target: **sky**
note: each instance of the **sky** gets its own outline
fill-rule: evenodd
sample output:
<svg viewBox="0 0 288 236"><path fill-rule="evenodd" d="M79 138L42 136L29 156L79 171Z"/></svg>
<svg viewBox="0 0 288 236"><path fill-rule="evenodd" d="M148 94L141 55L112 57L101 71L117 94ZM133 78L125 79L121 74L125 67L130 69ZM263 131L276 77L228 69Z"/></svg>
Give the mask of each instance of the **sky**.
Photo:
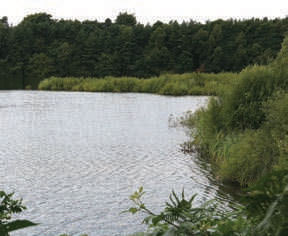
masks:
<svg viewBox="0 0 288 236"><path fill-rule="evenodd" d="M114 20L120 12L127 12L136 16L138 22L145 24L150 23L152 24L158 20L165 22L172 20L176 20L180 22L192 20L204 22L208 20L235 18L240 19L256 17L261 18L265 17L272 18L288 16L288 0L197 0L109 0L5 0L0 5L0 17L4 16L8 16L9 23L15 25L19 23L26 15L41 12L45 12L51 14L56 19L63 19L94 20L103 21L107 18Z"/></svg>

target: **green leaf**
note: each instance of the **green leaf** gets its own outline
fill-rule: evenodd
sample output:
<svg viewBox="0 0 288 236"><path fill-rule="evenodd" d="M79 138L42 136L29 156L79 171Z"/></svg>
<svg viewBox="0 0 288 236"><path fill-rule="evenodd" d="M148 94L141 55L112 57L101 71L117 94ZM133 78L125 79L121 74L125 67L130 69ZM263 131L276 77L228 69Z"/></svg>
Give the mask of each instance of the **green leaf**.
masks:
<svg viewBox="0 0 288 236"><path fill-rule="evenodd" d="M152 219L152 221L153 225L157 225L162 219L162 216L160 215L157 216Z"/></svg>
<svg viewBox="0 0 288 236"><path fill-rule="evenodd" d="M178 205L179 203L180 205L180 201L176 194L174 190L173 189L172 193Z"/></svg>
<svg viewBox="0 0 288 236"><path fill-rule="evenodd" d="M27 227L36 226L37 224L27 220L15 220L15 221L5 224L5 227L7 230L9 232L25 228Z"/></svg>
<svg viewBox="0 0 288 236"><path fill-rule="evenodd" d="M182 190L182 200L186 199L185 198L185 195L184 188Z"/></svg>
<svg viewBox="0 0 288 236"><path fill-rule="evenodd" d="M138 211L138 209L134 207L131 207L131 209L130 207L128 211L133 214L137 213Z"/></svg>
<svg viewBox="0 0 288 236"><path fill-rule="evenodd" d="M147 224L149 224L150 220L154 217L150 215L146 217L145 217L142 223Z"/></svg>
<svg viewBox="0 0 288 236"><path fill-rule="evenodd" d="M170 194L169 198L171 202L173 205L173 206L171 206L169 203L170 207L172 207L174 206L175 208L177 205L175 201L174 201L171 194ZM168 203L167 202L167 204L168 204Z"/></svg>

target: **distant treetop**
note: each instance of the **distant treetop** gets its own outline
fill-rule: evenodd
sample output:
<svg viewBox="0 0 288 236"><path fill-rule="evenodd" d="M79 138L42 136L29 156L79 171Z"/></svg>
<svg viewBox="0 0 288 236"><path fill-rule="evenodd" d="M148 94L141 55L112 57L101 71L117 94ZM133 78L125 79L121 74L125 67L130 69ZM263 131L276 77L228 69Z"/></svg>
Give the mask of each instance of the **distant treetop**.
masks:
<svg viewBox="0 0 288 236"><path fill-rule="evenodd" d="M116 20L116 24L124 25L128 26L132 26L136 25L137 21L135 16L133 14L129 14L126 12L122 13L121 13L117 16Z"/></svg>

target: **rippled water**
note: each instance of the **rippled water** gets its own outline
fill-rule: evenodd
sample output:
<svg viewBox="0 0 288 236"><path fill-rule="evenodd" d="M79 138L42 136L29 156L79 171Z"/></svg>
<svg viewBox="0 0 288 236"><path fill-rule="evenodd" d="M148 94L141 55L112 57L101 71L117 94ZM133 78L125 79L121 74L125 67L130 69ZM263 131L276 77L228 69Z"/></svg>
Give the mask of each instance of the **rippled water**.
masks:
<svg viewBox="0 0 288 236"><path fill-rule="evenodd" d="M15 190L17 197L22 197L28 209L20 216L41 223L39 226L12 234L16 236L55 236L65 232L75 235L87 233L91 236L125 235L145 229L141 222L142 216L133 216L119 213L130 206L129 195L141 185L147 192L145 199L148 207L157 210L161 209L171 190L181 191L183 186L188 194L197 193L199 202L216 197L229 202L229 197L220 191L218 186L210 180L210 172L202 168L193 156L183 154L178 146L189 138L182 127L174 127L174 120L188 110L194 111L207 103L207 97L172 97L144 94L79 93L24 91L2 91L0 95L0 188L8 192Z"/></svg>

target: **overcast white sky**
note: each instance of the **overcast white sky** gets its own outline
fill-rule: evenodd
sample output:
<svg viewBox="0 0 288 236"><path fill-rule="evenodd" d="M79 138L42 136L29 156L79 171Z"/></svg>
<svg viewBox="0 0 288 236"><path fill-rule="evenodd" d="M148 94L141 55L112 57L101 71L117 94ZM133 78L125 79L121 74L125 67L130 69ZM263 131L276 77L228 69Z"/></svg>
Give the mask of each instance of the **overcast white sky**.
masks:
<svg viewBox="0 0 288 236"><path fill-rule="evenodd" d="M2 0L0 7L0 16L8 16L9 23L17 24L28 14L39 12L46 12L52 14L54 18L76 19L83 20L87 19L94 20L103 21L107 18L115 19L119 12L127 11L136 15L138 21L142 23L153 23L157 20L168 22L173 19L180 21L193 19L197 21L214 20L220 18L224 19L231 18L241 18L262 17L266 16L270 18L280 17L284 17L288 15L288 0L172 0L83 0Z"/></svg>

